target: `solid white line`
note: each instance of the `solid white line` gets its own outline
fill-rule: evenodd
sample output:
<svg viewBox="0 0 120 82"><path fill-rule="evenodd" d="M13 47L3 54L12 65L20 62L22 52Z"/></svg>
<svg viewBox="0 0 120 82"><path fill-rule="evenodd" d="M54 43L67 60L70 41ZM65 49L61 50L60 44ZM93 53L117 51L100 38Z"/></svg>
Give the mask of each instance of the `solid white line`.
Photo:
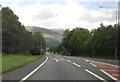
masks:
<svg viewBox="0 0 120 82"><path fill-rule="evenodd" d="M91 63L89 63L95 67L97 67L97 66Z"/></svg>
<svg viewBox="0 0 120 82"><path fill-rule="evenodd" d="M58 63L59 62L55 57L55 61Z"/></svg>
<svg viewBox="0 0 120 82"><path fill-rule="evenodd" d="M70 62L72 61L68 60L66 61Z"/></svg>
<svg viewBox="0 0 120 82"><path fill-rule="evenodd" d="M119 74L111 74L114 76L120 76Z"/></svg>
<svg viewBox="0 0 120 82"><path fill-rule="evenodd" d="M75 65L79 67L81 67L81 66L75 63L72 63Z"/></svg>
<svg viewBox="0 0 120 82"><path fill-rule="evenodd" d="M83 59L87 62L90 60Z"/></svg>
<svg viewBox="0 0 120 82"><path fill-rule="evenodd" d="M104 64L113 66L118 67L120 67L120 66L110 64L102 62L91 60L91 61L99 63L103 63Z"/></svg>
<svg viewBox="0 0 120 82"><path fill-rule="evenodd" d="M105 82L108 82L106 80L92 72L86 69L85 70L85 71L91 74L101 80Z"/></svg>
<svg viewBox="0 0 120 82"><path fill-rule="evenodd" d="M118 70L110 70L106 69L106 71L120 71ZM104 68L104 70L105 70L105 69Z"/></svg>
<svg viewBox="0 0 120 82"><path fill-rule="evenodd" d="M47 57L45 61L36 68L31 72L19 81L20 82L22 82L28 78L34 73L47 62L48 58L49 57L45 56Z"/></svg>
<svg viewBox="0 0 120 82"><path fill-rule="evenodd" d="M101 69L100 71L104 73L114 80L119 80L115 78L114 77L103 70Z"/></svg>

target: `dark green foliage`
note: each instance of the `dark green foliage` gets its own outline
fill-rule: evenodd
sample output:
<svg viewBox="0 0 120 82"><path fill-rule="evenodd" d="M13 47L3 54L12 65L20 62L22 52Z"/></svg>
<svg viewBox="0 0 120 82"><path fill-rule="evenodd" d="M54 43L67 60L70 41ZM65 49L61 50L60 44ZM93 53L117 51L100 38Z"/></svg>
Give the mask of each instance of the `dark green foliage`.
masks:
<svg viewBox="0 0 120 82"><path fill-rule="evenodd" d="M27 31L26 29L25 31L25 27L22 25L21 24L18 19L19 19L18 16L15 15L12 10L7 7L3 7L5 8L2 8L2 26L3 24L2 29L2 51L3 53L12 54L23 53L21 54L31 53L33 49L35 49L39 46L41 45L35 45L35 43L37 36L36 38L32 38L36 35L32 35L32 33ZM45 41L43 37L41 34L40 38L41 36L43 39L43 48L45 48Z"/></svg>
<svg viewBox="0 0 120 82"><path fill-rule="evenodd" d="M44 49L44 51L46 47L46 43L45 40L43 36L40 32L37 32L33 35L34 45L32 49L32 54L36 55L37 54L41 54L44 53L40 50Z"/></svg>
<svg viewBox="0 0 120 82"><path fill-rule="evenodd" d="M117 37L117 41L118 47L117 45L118 49L118 55L120 59L120 24L118 24L117 36L118 38Z"/></svg>
<svg viewBox="0 0 120 82"><path fill-rule="evenodd" d="M97 31L94 31L93 36L92 43L93 41L93 49L94 55L98 55L109 56L113 56L114 58L115 50L115 28L111 25L110 25L106 27L104 26L103 28L102 26L95 30Z"/></svg>
<svg viewBox="0 0 120 82"><path fill-rule="evenodd" d="M53 46L58 46L61 42L51 37L45 37L45 39L47 43L47 48L49 48Z"/></svg>
<svg viewBox="0 0 120 82"><path fill-rule="evenodd" d="M100 25L101 26L96 29L94 29L90 32L89 30L81 28L76 28L70 31L71 30L67 29L64 31L64 35L62 44L58 46L59 50L62 50L60 51L64 53L62 54L71 53L69 54L74 55L91 56L89 57L93 56L95 57L96 56L102 56L111 57L115 57L115 45L118 44L118 56L120 53L120 42L119 44L120 40L120 25L118 25L117 33L118 37L117 44L116 41L116 30L115 32L116 27L111 25L105 26L101 23Z"/></svg>
<svg viewBox="0 0 120 82"><path fill-rule="evenodd" d="M86 29L80 28L76 28L71 31L67 30L69 29L65 30L64 35L63 41L62 45L64 45L62 47L64 50L65 51L68 53L71 53L71 55L76 55L74 54L79 55L77 54L81 55L79 54L83 55L82 54L86 55L88 52L91 53L91 45L90 47L91 43L92 38L91 40L92 36L91 33Z"/></svg>

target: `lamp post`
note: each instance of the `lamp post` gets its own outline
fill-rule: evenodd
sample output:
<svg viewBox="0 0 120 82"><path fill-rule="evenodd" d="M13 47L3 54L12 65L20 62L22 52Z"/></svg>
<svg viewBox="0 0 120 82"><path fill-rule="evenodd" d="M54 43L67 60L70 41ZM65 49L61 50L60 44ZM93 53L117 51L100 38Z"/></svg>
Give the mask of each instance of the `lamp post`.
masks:
<svg viewBox="0 0 120 82"><path fill-rule="evenodd" d="M117 58L117 31L118 23L117 25L118 21L118 9L114 7L107 7L101 6L98 8L115 8L116 10L116 23L115 27L116 25L115 34L115 58Z"/></svg>

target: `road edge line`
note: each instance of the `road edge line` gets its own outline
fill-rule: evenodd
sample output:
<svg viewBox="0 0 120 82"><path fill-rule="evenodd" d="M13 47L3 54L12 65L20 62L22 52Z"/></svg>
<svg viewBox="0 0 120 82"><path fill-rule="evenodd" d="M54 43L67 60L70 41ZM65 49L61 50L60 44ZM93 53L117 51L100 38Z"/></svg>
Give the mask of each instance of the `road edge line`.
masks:
<svg viewBox="0 0 120 82"><path fill-rule="evenodd" d="M101 69L99 70L114 80L119 80L117 79L103 70Z"/></svg>
<svg viewBox="0 0 120 82"><path fill-rule="evenodd" d="M89 64L93 65L91 66L98 67L92 63Z"/></svg>
<svg viewBox="0 0 120 82"><path fill-rule="evenodd" d="M20 82L22 82L27 79L34 73L47 62L48 58L46 55L46 60L36 68L31 72L19 81Z"/></svg>
<svg viewBox="0 0 120 82"><path fill-rule="evenodd" d="M91 61L104 64L114 66L120 68L120 66L115 65L102 62L91 60L87 60L90 61Z"/></svg>

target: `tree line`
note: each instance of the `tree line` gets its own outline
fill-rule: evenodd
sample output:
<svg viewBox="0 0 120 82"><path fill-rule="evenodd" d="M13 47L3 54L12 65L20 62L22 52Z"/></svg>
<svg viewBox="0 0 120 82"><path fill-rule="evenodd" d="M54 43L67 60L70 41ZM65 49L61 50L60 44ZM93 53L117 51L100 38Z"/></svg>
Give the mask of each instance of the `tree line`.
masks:
<svg viewBox="0 0 120 82"><path fill-rule="evenodd" d="M88 29L80 28L82 27L77 27L71 30L67 29L64 32L62 43L59 46L55 47L51 47L50 50L51 51L57 52L61 54L67 55L71 55L75 56L73 55L82 56L90 56L88 57L97 56L102 56L111 57L115 57L115 48L117 45L117 55L120 56L120 24L112 26L112 25L105 26L102 22L100 25L101 26L96 29L94 29L90 31Z"/></svg>
<svg viewBox="0 0 120 82"><path fill-rule="evenodd" d="M41 48L44 49L45 49L46 45L46 44L45 40L43 36L40 32L36 32L36 33L32 35L32 33L27 31L25 28L25 26L20 23L19 20L18 16L14 14L14 13L9 7L6 7L2 8L2 53L11 54L31 54L36 55L41 54ZM42 51L43 53L43 50Z"/></svg>

